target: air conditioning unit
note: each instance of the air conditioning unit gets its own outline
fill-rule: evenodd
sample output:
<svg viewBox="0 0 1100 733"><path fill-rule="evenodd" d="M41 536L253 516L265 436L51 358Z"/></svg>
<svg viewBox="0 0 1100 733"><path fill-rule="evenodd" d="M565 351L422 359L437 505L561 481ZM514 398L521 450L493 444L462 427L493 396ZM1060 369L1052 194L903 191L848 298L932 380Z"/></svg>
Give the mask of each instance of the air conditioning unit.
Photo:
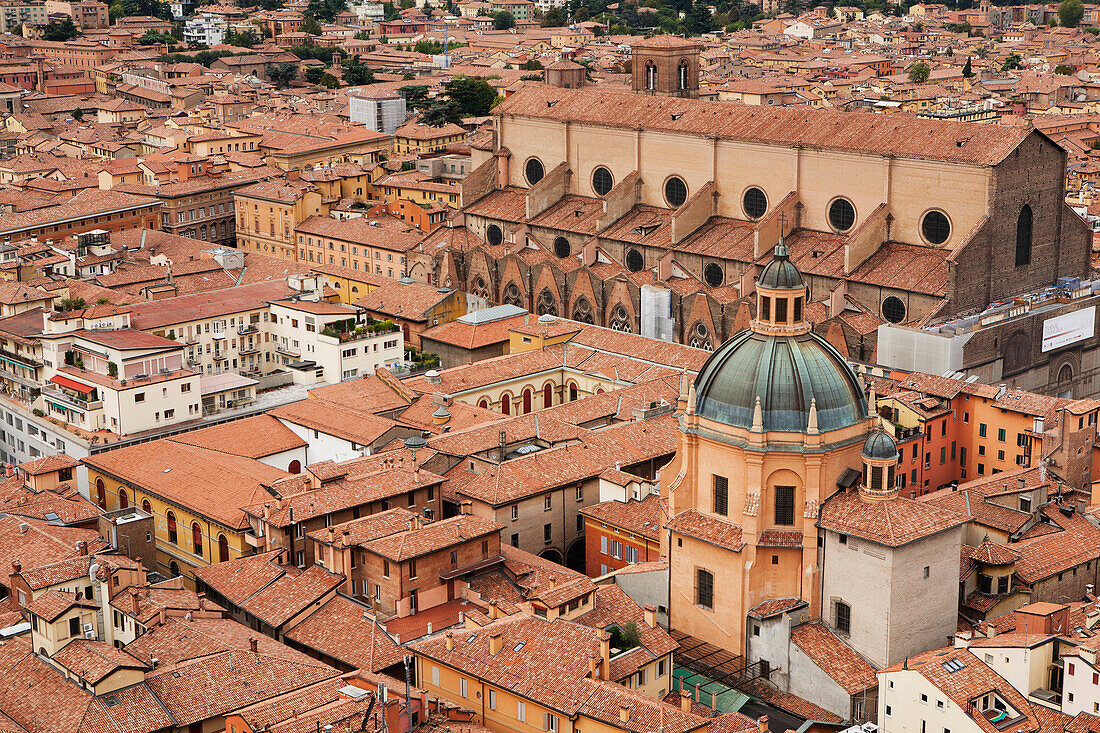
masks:
<svg viewBox="0 0 1100 733"><path fill-rule="evenodd" d="M82 629L85 634L90 632L94 632L94 625L90 623L86 624L83 624Z"/></svg>

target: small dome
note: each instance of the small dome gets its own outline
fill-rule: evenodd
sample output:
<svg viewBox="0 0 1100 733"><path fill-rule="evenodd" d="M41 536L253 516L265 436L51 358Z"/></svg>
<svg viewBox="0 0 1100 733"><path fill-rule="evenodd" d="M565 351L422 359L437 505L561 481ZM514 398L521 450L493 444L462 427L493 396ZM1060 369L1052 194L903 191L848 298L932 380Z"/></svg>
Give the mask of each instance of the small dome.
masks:
<svg viewBox="0 0 1100 733"><path fill-rule="evenodd" d="M867 438L862 449L862 457L872 460L896 460L898 456L898 449L895 441L890 435L880 430L872 432Z"/></svg>
<svg viewBox="0 0 1100 733"><path fill-rule="evenodd" d="M695 383L697 398L697 414L731 426L751 429L756 401L760 399L764 431L802 431L807 429L811 402L815 402L819 431L830 431L854 425L867 418L867 407L857 376L841 355L823 339L811 332L790 336L775 336L744 330L717 349L701 369Z"/></svg>
<svg viewBox="0 0 1100 733"><path fill-rule="evenodd" d="M757 281L757 286L775 290L791 290L805 287L803 279L797 267L790 261L788 249L782 240L775 247L773 260L764 267Z"/></svg>
<svg viewBox="0 0 1100 733"><path fill-rule="evenodd" d="M451 415L449 411L444 407L440 406L432 415L433 418L440 419L449 418Z"/></svg>

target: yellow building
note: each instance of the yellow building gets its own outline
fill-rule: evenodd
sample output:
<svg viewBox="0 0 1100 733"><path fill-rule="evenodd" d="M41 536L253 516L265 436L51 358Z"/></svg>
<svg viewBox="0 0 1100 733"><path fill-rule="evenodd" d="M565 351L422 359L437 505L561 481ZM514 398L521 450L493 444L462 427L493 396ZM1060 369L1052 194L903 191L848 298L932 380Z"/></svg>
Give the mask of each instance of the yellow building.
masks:
<svg viewBox="0 0 1100 733"><path fill-rule="evenodd" d="M237 215L236 232L238 249L247 252L259 252L292 261L297 261L297 249L294 245L294 233L297 226L311 216L327 215L328 208L321 191L316 185L298 180L274 180L258 182L234 191L234 207Z"/></svg>
<svg viewBox="0 0 1100 733"><path fill-rule="evenodd" d="M417 154L442 151L446 149L447 145L460 142L464 140L466 132L463 128L453 123L449 123L440 127L436 127L415 121L411 121L395 129L394 135L394 153L398 155Z"/></svg>
<svg viewBox="0 0 1100 733"><path fill-rule="evenodd" d="M158 570L168 577L182 575L191 584L191 572L194 568L238 558L252 553L257 543L246 516L241 509L271 496L267 489L290 474L256 460L164 439L93 455L84 459L93 496L104 500L107 511L136 505L154 516Z"/></svg>

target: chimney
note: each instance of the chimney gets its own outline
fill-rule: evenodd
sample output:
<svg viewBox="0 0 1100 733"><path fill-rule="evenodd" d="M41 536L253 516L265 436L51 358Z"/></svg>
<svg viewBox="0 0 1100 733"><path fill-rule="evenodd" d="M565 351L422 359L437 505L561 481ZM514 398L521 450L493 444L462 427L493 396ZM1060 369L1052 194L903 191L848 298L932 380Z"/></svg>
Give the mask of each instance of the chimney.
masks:
<svg viewBox="0 0 1100 733"><path fill-rule="evenodd" d="M298 169L294 169L287 172L287 181L296 181L300 180L300 172Z"/></svg>
<svg viewBox="0 0 1100 733"><path fill-rule="evenodd" d="M682 689L680 695L680 702L682 711L686 713L690 713L692 704L691 694L686 690Z"/></svg>
<svg viewBox="0 0 1100 733"><path fill-rule="evenodd" d="M136 592L131 591L130 597L131 601L131 614L136 617L139 612L139 600Z"/></svg>
<svg viewBox="0 0 1100 733"><path fill-rule="evenodd" d="M494 600L489 602L488 618L492 619L496 619L500 616L497 601Z"/></svg>
<svg viewBox="0 0 1100 733"><path fill-rule="evenodd" d="M17 560L12 561L13 575L21 573L21 561Z"/></svg>
<svg viewBox="0 0 1100 733"><path fill-rule="evenodd" d="M1025 486L1025 480L1023 476L1021 476L1017 478L1017 488L1022 490Z"/></svg>
<svg viewBox="0 0 1100 733"><path fill-rule="evenodd" d="M968 631L964 631L960 632L957 632L954 637L954 648L959 649L968 649L969 647L972 636L972 632Z"/></svg>
<svg viewBox="0 0 1100 733"><path fill-rule="evenodd" d="M630 713L629 706L625 704L620 704L619 713L619 721L625 724L629 721Z"/></svg>
<svg viewBox="0 0 1100 733"><path fill-rule="evenodd" d="M206 610L206 600L205 593L199 593L198 596L198 601L199 611L201 612Z"/></svg>
<svg viewBox="0 0 1100 733"><path fill-rule="evenodd" d="M447 651L453 651L454 647L453 634L450 630L445 633L445 646Z"/></svg>
<svg viewBox="0 0 1100 733"><path fill-rule="evenodd" d="M1086 584L1085 588L1086 596L1092 596L1094 592L1094 585L1090 583L1091 584Z"/></svg>
<svg viewBox="0 0 1100 733"><path fill-rule="evenodd" d="M769 717L766 715L758 717L757 724L759 733L768 733L769 729L768 724Z"/></svg>
<svg viewBox="0 0 1100 733"><path fill-rule="evenodd" d="M589 656L588 664L589 670L589 674L592 679L598 679L598 667L600 658L598 654L593 651Z"/></svg>
<svg viewBox="0 0 1100 733"><path fill-rule="evenodd" d="M327 528L327 540L330 544L334 543L335 535L335 529L331 526Z"/></svg>
<svg viewBox="0 0 1100 733"><path fill-rule="evenodd" d="M88 544L86 540L80 540L77 544L79 551L80 556L88 556Z"/></svg>
<svg viewBox="0 0 1100 733"><path fill-rule="evenodd" d="M550 588L555 588L556 586L556 579L553 575L549 575L551 576L548 576L548 581Z"/></svg>
<svg viewBox="0 0 1100 733"><path fill-rule="evenodd" d="M493 630L489 636L489 650L490 656L495 656L501 650L502 642L502 633L498 630Z"/></svg>
<svg viewBox="0 0 1100 733"><path fill-rule="evenodd" d="M25 534L28 530L28 524L21 522L18 526L18 530L19 534Z"/></svg>
<svg viewBox="0 0 1100 733"><path fill-rule="evenodd" d="M651 628L656 628L656 607L652 604L646 604L644 608L644 623Z"/></svg>
<svg viewBox="0 0 1100 733"><path fill-rule="evenodd" d="M609 680L610 676L610 633L605 630L601 632L599 637L601 662L600 678L604 680Z"/></svg>
<svg viewBox="0 0 1100 733"><path fill-rule="evenodd" d="M254 637L250 637L249 641L250 651L254 653L258 652L258 640Z"/></svg>

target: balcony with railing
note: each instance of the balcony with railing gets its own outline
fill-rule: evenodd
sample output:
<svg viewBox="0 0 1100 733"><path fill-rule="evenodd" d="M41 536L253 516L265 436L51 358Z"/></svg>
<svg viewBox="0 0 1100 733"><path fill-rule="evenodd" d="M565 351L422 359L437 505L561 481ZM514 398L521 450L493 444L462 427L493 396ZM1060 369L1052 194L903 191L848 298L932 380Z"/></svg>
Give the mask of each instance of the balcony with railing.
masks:
<svg viewBox="0 0 1100 733"><path fill-rule="evenodd" d="M66 411L75 411L84 414L102 409L103 403L101 399L96 398L95 391L87 396L79 395L53 385L47 384L42 387L41 395L43 399Z"/></svg>
<svg viewBox="0 0 1100 733"><path fill-rule="evenodd" d="M259 346L255 344L249 344L247 345L242 345L238 351L239 355L244 356L257 353L260 351Z"/></svg>
<svg viewBox="0 0 1100 733"><path fill-rule="evenodd" d="M237 331L238 335L246 335L258 333L258 324L242 324L237 327Z"/></svg>

